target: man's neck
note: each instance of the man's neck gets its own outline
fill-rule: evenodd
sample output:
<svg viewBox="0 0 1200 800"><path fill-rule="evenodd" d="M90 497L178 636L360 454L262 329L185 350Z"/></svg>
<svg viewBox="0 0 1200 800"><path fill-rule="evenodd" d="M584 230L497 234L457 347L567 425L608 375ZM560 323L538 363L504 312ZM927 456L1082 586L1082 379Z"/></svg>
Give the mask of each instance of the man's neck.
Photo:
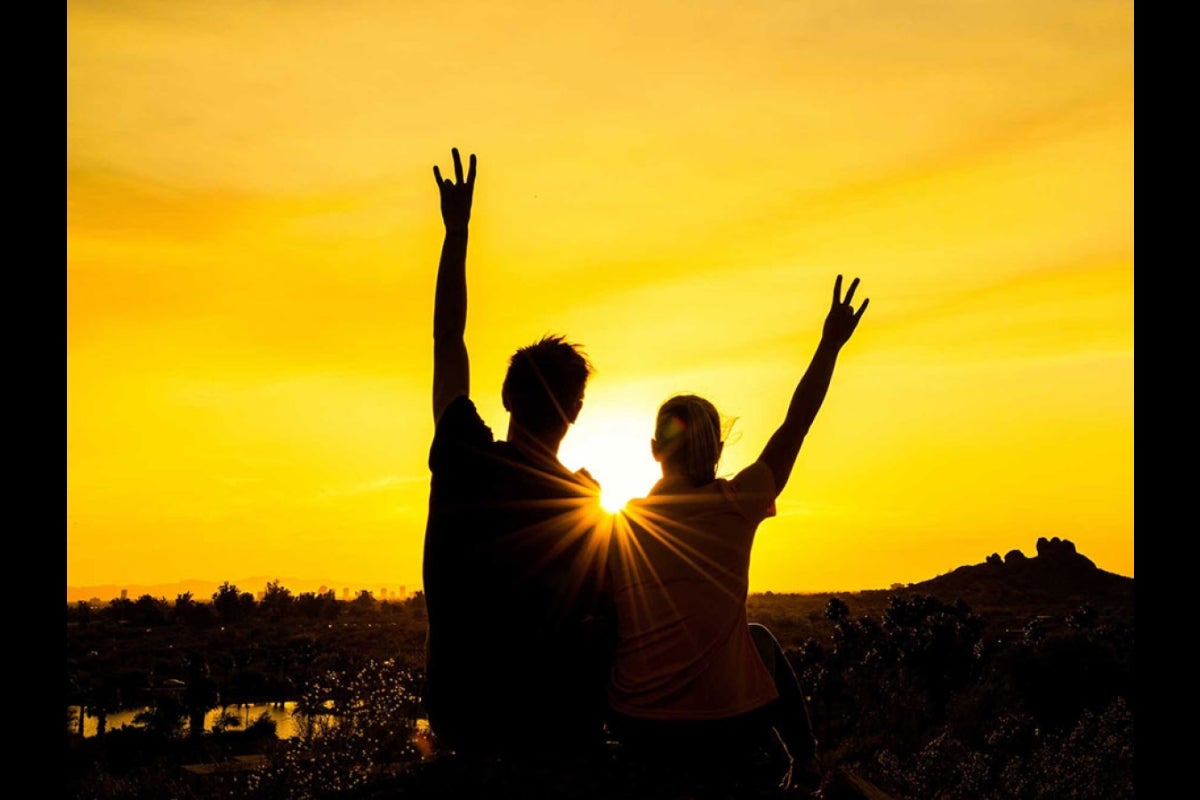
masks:
<svg viewBox="0 0 1200 800"><path fill-rule="evenodd" d="M507 442L521 451L538 459L558 461L557 455L561 442L565 435L565 430L560 434L537 434L511 421L506 438Z"/></svg>

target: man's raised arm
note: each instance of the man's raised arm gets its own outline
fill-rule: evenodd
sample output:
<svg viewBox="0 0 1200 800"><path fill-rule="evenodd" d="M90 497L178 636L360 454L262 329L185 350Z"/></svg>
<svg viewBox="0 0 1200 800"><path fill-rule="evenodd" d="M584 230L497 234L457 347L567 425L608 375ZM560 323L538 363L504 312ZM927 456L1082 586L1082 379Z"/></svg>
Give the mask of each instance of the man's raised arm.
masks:
<svg viewBox="0 0 1200 800"><path fill-rule="evenodd" d="M469 221L476 173L476 156L472 154L469 160L469 170L464 181L462 162L457 148L452 150L455 180L444 179L437 165L433 167L440 194L441 211L445 227L445 235L437 274L434 311L434 357L433 412L435 424L448 405L460 395L469 395L469 360L464 338L466 321L467 301L465 268Z"/></svg>
<svg viewBox="0 0 1200 800"><path fill-rule="evenodd" d="M841 295L842 276L838 275L835 282L831 307L824 322L822 336L809 366L796 387L784 421L768 442L758 460L766 464L773 474L777 493L781 492L788 481L803 442L825 398L840 350L852 335L869 303L866 298L856 312L852 306L852 300L860 279L854 278L843 300Z"/></svg>

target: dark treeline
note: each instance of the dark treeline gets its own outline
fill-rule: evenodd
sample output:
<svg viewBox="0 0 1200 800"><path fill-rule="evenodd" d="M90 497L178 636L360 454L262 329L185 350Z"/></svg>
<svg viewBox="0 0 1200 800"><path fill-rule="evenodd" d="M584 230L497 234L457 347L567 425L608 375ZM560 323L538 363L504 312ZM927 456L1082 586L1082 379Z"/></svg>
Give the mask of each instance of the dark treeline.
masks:
<svg viewBox="0 0 1200 800"><path fill-rule="evenodd" d="M79 625L104 621L146 626L155 626L176 624L202 627L217 624L234 624L255 619L285 620L294 619L335 619L346 613L368 613L391 607L408 607L412 602L424 607L420 591L407 601L377 601L370 591L363 590L351 601L338 600L333 590L323 593L308 592L296 594L277 581L267 583L260 599L227 581L219 586L210 598L197 598L190 592L177 595L174 601L145 594L135 600L119 598L100 605L81 600L67 605L67 623Z"/></svg>
<svg viewBox="0 0 1200 800"><path fill-rule="evenodd" d="M259 600L227 583L211 598L114 600L103 607L67 606L68 797L103 799L120 797L267 798L375 798L486 795L489 787L469 784L470 774L447 766L418 731L426 609L420 594L401 602L375 600L367 591L348 601L331 595L293 594L272 584ZM1124 614L1081 604L1064 613L1047 614L1044 607L1006 609L1000 627L959 600L951 603L913 590L886 595L752 595L748 608L789 633L783 644L810 697L825 767L865 776L900 800L972 798L978 800L1116 799L1133 798L1134 633L1132 607ZM205 714L231 704L294 701L302 734L281 740L267 717L239 729L236 718L205 731ZM592 782L589 797L653 797L620 782L620 769L605 776L575 775L572 779ZM105 715L130 708L146 709L135 726L104 730ZM85 739L74 707L82 706L103 732ZM222 772L237 755L258 759L254 770ZM217 773L199 778L182 764L208 763ZM480 653L480 669L504 653ZM613 786L610 796L594 790L600 784Z"/></svg>

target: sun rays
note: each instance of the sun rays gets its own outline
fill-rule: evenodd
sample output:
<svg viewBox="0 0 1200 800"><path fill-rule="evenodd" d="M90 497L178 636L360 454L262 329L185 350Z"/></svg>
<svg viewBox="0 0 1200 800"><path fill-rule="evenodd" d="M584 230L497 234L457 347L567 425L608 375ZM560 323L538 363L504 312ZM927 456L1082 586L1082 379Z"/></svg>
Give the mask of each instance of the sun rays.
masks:
<svg viewBox="0 0 1200 800"><path fill-rule="evenodd" d="M578 421L572 426L560 449L560 460L573 468L585 467L590 475L594 476L601 488L600 503L605 510L614 514L624 509L628 500L646 495L661 476L660 468L651 455L650 442L654 427L650 409L638 414L631 408L607 407L603 399L586 405Z"/></svg>
<svg viewBox="0 0 1200 800"><path fill-rule="evenodd" d="M520 500L495 506L491 511L499 515L515 511L539 517L537 521L507 533L494 542L495 551L521 557L524 580L548 581L553 584L559 609L574 608L582 595L604 585L632 597L633 614L646 614L652 606L674 603L658 565L671 562L682 566L689 580L701 581L736 599L733 588L745 579L737 577L744 565L724 563L713 557L712 534L672 516L668 510L681 504L704 504L693 495L658 494L635 497L615 512L606 508L600 488L563 473L562 466L548 459L544 464L520 464L519 469L534 480L543 481L565 494L554 499Z"/></svg>
<svg viewBox="0 0 1200 800"><path fill-rule="evenodd" d="M697 502L693 496L656 495L651 498L628 503L622 513L613 516L613 555L619 561L613 566L632 578L633 584L640 587L661 587L664 582L652 565L664 557L684 562L692 579L704 580L731 597L737 596L729 587L739 581L739 572L736 565L719 562L697 545L712 534L663 514L655 507ZM662 552L653 554L648 552L651 547Z"/></svg>

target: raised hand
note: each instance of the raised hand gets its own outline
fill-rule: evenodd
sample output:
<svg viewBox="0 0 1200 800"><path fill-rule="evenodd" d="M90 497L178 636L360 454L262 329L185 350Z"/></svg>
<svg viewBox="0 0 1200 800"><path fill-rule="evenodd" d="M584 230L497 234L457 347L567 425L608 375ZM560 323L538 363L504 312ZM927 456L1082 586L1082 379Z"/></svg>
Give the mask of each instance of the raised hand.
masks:
<svg viewBox="0 0 1200 800"><path fill-rule="evenodd" d="M832 304L823 326L823 340L840 348L852 335L869 303L869 298L864 299L857 312L852 308L852 299L860 281L856 277L850 285L843 300L841 293L843 276L839 274L835 281Z"/></svg>
<svg viewBox="0 0 1200 800"><path fill-rule="evenodd" d="M826 396L841 348L852 335L869 303L865 298L856 312L852 305L853 297L859 283L858 277L853 280L844 298L842 296L843 275L838 275L835 282L831 307L824 322L822 336L811 361L795 390L784 421L771 437L759 458L770 470L774 478L777 494L782 491L788 481L803 442Z"/></svg>
<svg viewBox="0 0 1200 800"><path fill-rule="evenodd" d="M476 170L476 156L471 155L468 175L464 181L462 160L457 148L452 150L455 180L444 179L437 165L433 167L441 199L441 210L446 231L439 262L434 301L434 364L433 409L435 421L439 420L445 409L459 396L469 395L470 383L469 357L464 339L467 309L466 258L468 231Z"/></svg>
<svg viewBox="0 0 1200 800"><path fill-rule="evenodd" d="M452 152L455 176L455 180L443 179L437 164L432 168L439 187L443 220L447 230L466 230L470 216L476 172L476 156L471 154L469 160L469 168L465 181L463 174L463 166L458 149L453 147Z"/></svg>

